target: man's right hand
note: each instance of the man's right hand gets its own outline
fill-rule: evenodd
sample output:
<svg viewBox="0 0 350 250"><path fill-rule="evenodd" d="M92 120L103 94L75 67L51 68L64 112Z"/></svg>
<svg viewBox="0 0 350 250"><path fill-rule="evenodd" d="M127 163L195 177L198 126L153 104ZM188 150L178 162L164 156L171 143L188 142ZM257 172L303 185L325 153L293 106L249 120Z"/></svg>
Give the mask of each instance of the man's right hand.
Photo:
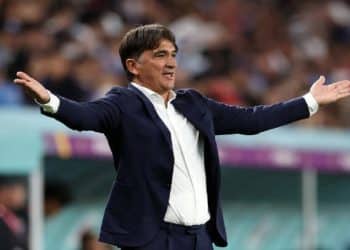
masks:
<svg viewBox="0 0 350 250"><path fill-rule="evenodd" d="M23 72L17 72L16 75L17 78L13 81L22 87L25 91L27 93L34 99L41 104L45 104L49 102L50 101L50 97L49 92L42 84L27 74Z"/></svg>

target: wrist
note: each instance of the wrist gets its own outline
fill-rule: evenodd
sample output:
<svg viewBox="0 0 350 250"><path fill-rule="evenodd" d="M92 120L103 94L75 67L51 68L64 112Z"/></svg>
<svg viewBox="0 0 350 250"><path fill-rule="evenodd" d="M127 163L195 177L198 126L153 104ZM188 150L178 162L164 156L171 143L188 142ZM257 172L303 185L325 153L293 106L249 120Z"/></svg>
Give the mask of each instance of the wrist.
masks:
<svg viewBox="0 0 350 250"><path fill-rule="evenodd" d="M60 103L60 101L58 97L50 92L49 90L48 93L49 97L41 100L44 103L41 103L37 100L34 101L44 110L44 112L51 113L56 113L58 110ZM46 101L45 103L44 101Z"/></svg>
<svg viewBox="0 0 350 250"><path fill-rule="evenodd" d="M309 110L310 116L314 115L318 110L319 108L319 104L317 100L311 92L308 93L303 96L303 97L305 100Z"/></svg>
<svg viewBox="0 0 350 250"><path fill-rule="evenodd" d="M34 99L34 100L37 104L42 105L48 104L49 103L51 99L50 100L50 96L46 97L48 98Z"/></svg>

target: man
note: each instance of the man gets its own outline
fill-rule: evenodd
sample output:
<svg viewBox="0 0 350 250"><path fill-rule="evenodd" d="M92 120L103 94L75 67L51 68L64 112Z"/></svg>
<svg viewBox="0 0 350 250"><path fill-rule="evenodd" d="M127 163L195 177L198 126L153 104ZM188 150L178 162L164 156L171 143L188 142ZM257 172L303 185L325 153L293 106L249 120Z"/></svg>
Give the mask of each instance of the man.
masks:
<svg viewBox="0 0 350 250"><path fill-rule="evenodd" d="M27 232L25 222L15 213L19 210L23 209L25 204L26 196L25 188L22 180L18 177L10 177L0 176L0 243L0 250L23 250L27 249Z"/></svg>
<svg viewBox="0 0 350 250"><path fill-rule="evenodd" d="M18 72L15 82L23 86L41 106L44 114L55 118L73 129L80 130L93 130L105 134L112 151L117 175L106 207L101 229L100 241L116 245L123 249L156 250L162 249L203 250L212 249L212 242L221 247L227 245L226 236L219 197L220 183L220 174L218 154L214 135L235 133L254 134L305 118L316 112L319 105L330 103L350 95L350 81L341 81L326 86L324 77L320 77L313 85L309 93L302 97L270 106L260 106L248 108L231 106L215 102L190 89L173 91L175 83L177 47L174 36L165 26L155 24L136 27L127 33L122 40L119 51L124 68L131 83L127 88L114 88L103 98L94 102L78 103L52 94L34 79L25 73Z"/></svg>

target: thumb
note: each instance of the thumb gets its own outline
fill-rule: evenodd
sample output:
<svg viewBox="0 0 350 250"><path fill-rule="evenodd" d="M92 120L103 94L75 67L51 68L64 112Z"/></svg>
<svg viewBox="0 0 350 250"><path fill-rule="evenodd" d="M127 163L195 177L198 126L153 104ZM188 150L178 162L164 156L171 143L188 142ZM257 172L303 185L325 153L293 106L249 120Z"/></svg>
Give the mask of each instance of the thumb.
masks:
<svg viewBox="0 0 350 250"><path fill-rule="evenodd" d="M324 85L325 83L325 77L322 75L321 75L318 80L313 84L318 85Z"/></svg>

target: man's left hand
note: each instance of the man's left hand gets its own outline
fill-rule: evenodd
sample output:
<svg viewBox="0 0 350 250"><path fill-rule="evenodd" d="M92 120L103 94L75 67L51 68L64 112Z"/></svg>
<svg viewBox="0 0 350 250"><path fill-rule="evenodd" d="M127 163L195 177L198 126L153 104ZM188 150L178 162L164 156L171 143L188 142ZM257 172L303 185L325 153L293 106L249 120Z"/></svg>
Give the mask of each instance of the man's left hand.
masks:
<svg viewBox="0 0 350 250"><path fill-rule="evenodd" d="M350 96L350 81L348 80L339 81L328 85L325 85L325 78L326 77L322 76L311 86L310 92L315 99L319 105L323 105L335 102L343 98Z"/></svg>

